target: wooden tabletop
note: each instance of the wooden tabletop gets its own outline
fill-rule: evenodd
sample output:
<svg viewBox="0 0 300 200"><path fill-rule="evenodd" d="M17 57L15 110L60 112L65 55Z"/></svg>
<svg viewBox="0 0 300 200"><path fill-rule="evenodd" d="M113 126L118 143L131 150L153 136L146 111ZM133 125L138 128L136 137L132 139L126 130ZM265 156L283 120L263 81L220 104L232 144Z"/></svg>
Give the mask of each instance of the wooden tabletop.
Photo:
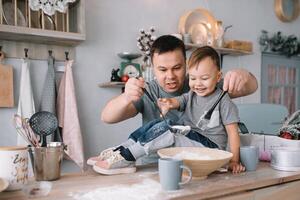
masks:
<svg viewBox="0 0 300 200"><path fill-rule="evenodd" d="M123 185L124 187L128 187L129 193L133 185L137 185L146 180L150 180L157 185L156 191L157 195L155 199L204 199L223 196L230 194L236 194L247 191L270 186L290 182L296 180L300 180L300 172L288 172L275 170L271 168L269 163L260 163L257 170L253 172L247 172L235 175L230 172L222 173L214 173L208 176L208 178L204 180L200 180L194 179L189 183L183 186L181 189L174 192L170 192L162 191L160 187L157 169L155 165L138 168L137 172L133 174L109 176L100 175L92 171L84 172L86 173L68 174L62 175L60 179L52 182L53 186L51 191L47 197L34 198L46 200L52 199L59 200L76 199L74 195L79 194L85 194L98 189ZM0 200L23 200L27 198L22 191L14 191L12 192L4 192L0 193ZM146 196L147 191L141 191ZM93 198L85 198L89 200Z"/></svg>

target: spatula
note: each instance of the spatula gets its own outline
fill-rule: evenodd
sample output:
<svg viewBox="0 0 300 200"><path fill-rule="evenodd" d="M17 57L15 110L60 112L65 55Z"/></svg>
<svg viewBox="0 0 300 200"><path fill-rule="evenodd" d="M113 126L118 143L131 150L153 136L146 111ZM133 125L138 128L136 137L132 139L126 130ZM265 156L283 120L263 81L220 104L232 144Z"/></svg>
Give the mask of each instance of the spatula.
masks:
<svg viewBox="0 0 300 200"><path fill-rule="evenodd" d="M223 97L224 97L227 92L228 91L222 91L222 92L219 96L216 101L213 105L205 114L201 116L199 121L197 125L202 130L206 130L207 128L207 126L211 118L213 112L215 108L219 103Z"/></svg>

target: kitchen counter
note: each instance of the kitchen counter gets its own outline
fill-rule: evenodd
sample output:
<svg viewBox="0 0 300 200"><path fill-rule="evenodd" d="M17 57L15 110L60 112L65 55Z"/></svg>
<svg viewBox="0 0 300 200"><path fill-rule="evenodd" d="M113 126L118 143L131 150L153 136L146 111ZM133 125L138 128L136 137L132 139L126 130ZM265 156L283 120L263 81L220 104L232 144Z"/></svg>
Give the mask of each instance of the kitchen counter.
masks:
<svg viewBox="0 0 300 200"><path fill-rule="evenodd" d="M51 199L62 200L80 199L87 200L92 198L96 191L100 198L102 192L106 191L104 195L106 199L110 200L109 195L107 191L114 191L115 197L122 195L117 192L121 190L131 193L141 193L146 200L147 196L155 195L155 199L224 199L228 200L249 199L270 199L274 200L285 199L299 199L298 191L300 187L300 172L292 172L278 171L271 168L269 163L260 162L257 171L251 172L246 172L239 174L231 174L231 172L221 173L214 173L209 175L207 179L201 180L193 179L190 183L185 185L179 190L172 192L165 192L160 189L157 165L145 166L138 168L137 172L133 174L109 176L100 175L91 170L87 172L83 173L66 174L62 175L60 179L52 182L53 186L51 191L48 196L34 199L43 199L47 200ZM0 200L22 200L27 198L22 191L14 191L12 192L4 192L0 193ZM138 191L138 187L143 188L145 185L144 191ZM131 199L135 199L135 194L131 194ZM120 199L126 199L124 195ZM90 195L80 196L88 193ZM149 187L146 186L150 183Z"/></svg>

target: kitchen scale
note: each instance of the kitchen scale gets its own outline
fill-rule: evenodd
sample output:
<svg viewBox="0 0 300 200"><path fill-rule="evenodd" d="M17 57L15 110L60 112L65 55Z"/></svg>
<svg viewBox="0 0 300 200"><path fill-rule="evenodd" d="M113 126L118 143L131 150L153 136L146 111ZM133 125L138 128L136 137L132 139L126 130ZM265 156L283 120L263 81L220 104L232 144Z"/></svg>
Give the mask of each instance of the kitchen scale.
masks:
<svg viewBox="0 0 300 200"><path fill-rule="evenodd" d="M132 77L138 77L142 76L142 74L141 67L139 63L133 63L132 60L136 59L142 56L141 54L137 53L121 52L123 53L118 53L118 56L123 59L124 59L120 64L120 77L127 75L128 76L131 78Z"/></svg>

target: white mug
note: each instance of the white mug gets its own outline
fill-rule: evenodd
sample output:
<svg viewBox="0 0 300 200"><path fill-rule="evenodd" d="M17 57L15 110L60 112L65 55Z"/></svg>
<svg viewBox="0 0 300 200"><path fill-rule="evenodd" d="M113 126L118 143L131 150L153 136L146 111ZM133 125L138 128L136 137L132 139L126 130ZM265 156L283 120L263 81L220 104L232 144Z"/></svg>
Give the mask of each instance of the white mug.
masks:
<svg viewBox="0 0 300 200"><path fill-rule="evenodd" d="M28 158L27 147L21 146L10 146L8 147L0 147L0 177L6 179L9 183L9 185L7 189L8 191L21 189L26 183L27 185L28 177Z"/></svg>

